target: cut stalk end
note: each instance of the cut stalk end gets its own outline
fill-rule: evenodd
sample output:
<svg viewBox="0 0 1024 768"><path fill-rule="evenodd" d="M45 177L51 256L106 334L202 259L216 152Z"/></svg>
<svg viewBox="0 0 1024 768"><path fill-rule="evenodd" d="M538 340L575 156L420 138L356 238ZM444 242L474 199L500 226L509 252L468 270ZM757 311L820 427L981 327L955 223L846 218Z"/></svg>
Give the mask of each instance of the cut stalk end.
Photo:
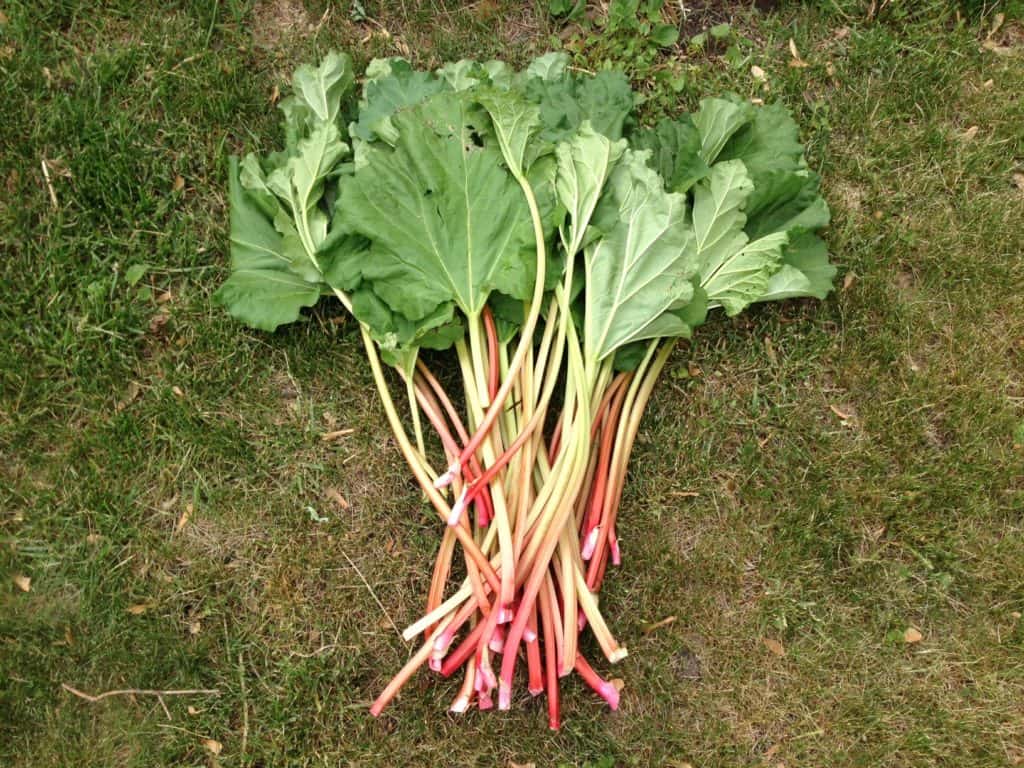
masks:
<svg viewBox="0 0 1024 768"><path fill-rule="evenodd" d="M448 468L446 472L439 476L434 483L434 487L440 490L450 485L456 477L461 476L461 462L457 458Z"/></svg>
<svg viewBox="0 0 1024 768"><path fill-rule="evenodd" d="M628 649L624 646L618 646L608 657L609 661L614 664L624 659L628 656Z"/></svg>
<svg viewBox="0 0 1024 768"><path fill-rule="evenodd" d="M447 519L447 525L450 527L455 527L459 525L466 505L467 497L467 488L463 486L463 489L452 507Z"/></svg>
<svg viewBox="0 0 1024 768"><path fill-rule="evenodd" d="M460 695L453 703L450 708L450 712L460 714L466 712L469 706L470 701L468 696Z"/></svg>
<svg viewBox="0 0 1024 768"><path fill-rule="evenodd" d="M593 557L597 544L600 532L600 526L594 526L586 536L581 552L581 556L584 561L588 561Z"/></svg>

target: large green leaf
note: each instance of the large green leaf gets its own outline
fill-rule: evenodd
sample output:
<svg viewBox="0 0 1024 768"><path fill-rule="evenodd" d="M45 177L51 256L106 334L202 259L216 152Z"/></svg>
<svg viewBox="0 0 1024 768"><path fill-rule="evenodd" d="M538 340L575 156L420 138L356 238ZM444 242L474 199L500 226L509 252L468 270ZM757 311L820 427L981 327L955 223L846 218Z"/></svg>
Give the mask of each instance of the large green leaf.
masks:
<svg viewBox="0 0 1024 768"><path fill-rule="evenodd" d="M703 276L702 286L711 300L721 305L729 316L735 315L760 298L768 288L770 276L780 267L782 250L788 241L788 235L782 232L767 235L749 243L730 255Z"/></svg>
<svg viewBox="0 0 1024 768"><path fill-rule="evenodd" d="M723 260L743 246L748 241L742 230L746 220L742 209L753 187L741 161L730 161L715 165L708 179L697 185L694 190L693 225L702 271L709 267L713 268Z"/></svg>
<svg viewBox="0 0 1024 768"><path fill-rule="evenodd" d="M753 110L753 118L731 136L718 155L718 160L742 159L755 185L759 186L762 175L775 171L796 171L803 167L803 147L799 140L798 127L787 108L781 104L776 103ZM732 102L738 103L738 96Z"/></svg>
<svg viewBox="0 0 1024 768"><path fill-rule="evenodd" d="M772 233L751 242L744 230L746 219L743 210L753 186L741 161L734 160L715 164L709 178L694 187L693 224L700 263L701 286L706 292L710 301L723 307L728 315L735 315L764 293L770 277L780 266L782 249L789 239L785 232Z"/></svg>
<svg viewBox="0 0 1024 768"><path fill-rule="evenodd" d="M264 214L272 220L278 213L280 209L280 204L276 196L267 186L266 178L264 170L255 154L250 153L242 159L239 168L239 181L249 197L256 203Z"/></svg>
<svg viewBox="0 0 1024 768"><path fill-rule="evenodd" d="M585 295L584 348L587 361L598 362L630 342L682 332L682 322L668 314L669 309L683 306L694 292L690 279L698 267L693 230L686 223L686 196L666 192L660 176L648 166L646 154L627 150L611 174L600 206L614 209L618 222L584 250L586 281ZM610 220L609 211L602 211L599 218Z"/></svg>
<svg viewBox="0 0 1024 768"><path fill-rule="evenodd" d="M714 162L730 138L745 125L753 119L755 110L752 104L717 98L705 98L700 103L700 109L691 117L701 137L701 156L708 165Z"/></svg>
<svg viewBox="0 0 1024 768"><path fill-rule="evenodd" d="M700 134L690 117L685 115L679 120L662 119L655 128L643 129L634 134L631 140L634 148L651 150L650 162L663 178L669 191L684 193L695 183L709 174L709 167L701 155L702 143Z"/></svg>
<svg viewBox="0 0 1024 768"><path fill-rule="evenodd" d="M301 309L315 304L320 295L320 285L305 281L292 271L283 247L283 239L258 205L240 184L238 159L231 157L229 177L231 275L214 296L214 300L226 308L231 315L254 328L269 331L298 319Z"/></svg>
<svg viewBox="0 0 1024 768"><path fill-rule="evenodd" d="M461 320L454 316L454 306L450 303L439 305L430 315L417 322L412 322L400 313L393 310L366 284L350 294L353 313L357 320L368 328L371 336L378 344L385 362L401 369L408 375L412 374L419 348L444 350L466 335Z"/></svg>
<svg viewBox="0 0 1024 768"><path fill-rule="evenodd" d="M523 300L532 293L531 273L525 266L534 252L531 218L519 186L504 166L500 152L492 146L481 147L466 138L473 134L471 105L458 94L443 93L425 104L396 114L394 121L398 137L394 151L383 149L369 151L365 166L357 170L352 182L343 186L341 209L347 227L373 241L371 252L363 269L363 278L372 282L375 291L387 304L413 321L426 317L440 304L453 300L466 315L477 316L493 288Z"/></svg>
<svg viewBox="0 0 1024 768"><path fill-rule="evenodd" d="M570 138L584 120L589 120L595 130L613 140L621 138L632 113L634 101L628 79L621 72L605 71L595 76L577 77L568 73L553 79L532 78L526 81L524 91L528 99L538 104L541 118L541 138L547 141L556 142Z"/></svg>
<svg viewBox="0 0 1024 768"><path fill-rule="evenodd" d="M445 81L428 72L414 71L408 68L390 64L387 75L368 81L364 86L363 97L360 102L358 120L350 129L353 136L366 141L382 140L393 145L397 140L397 133L392 122L393 115L400 110L422 103L437 93L449 87Z"/></svg>
<svg viewBox="0 0 1024 768"><path fill-rule="evenodd" d="M544 81L554 81L563 77L571 61L569 55L564 52L558 51L545 54L532 60L526 70L526 79L536 78Z"/></svg>
<svg viewBox="0 0 1024 768"><path fill-rule="evenodd" d="M490 88L476 93L474 97L486 110L490 116L495 134L508 167L517 178L522 178L524 174L528 146L538 131L540 123L539 108L523 98L517 93Z"/></svg>
<svg viewBox="0 0 1024 768"><path fill-rule="evenodd" d="M308 258L312 259L327 235L329 221L326 212L320 208L319 203L324 191L324 180L335 170L338 163L348 152L348 146L341 141L338 127L332 123L325 123L320 125L305 139L299 143L296 153L285 165L275 170L267 179L266 185L280 199L286 203L292 214L292 225L301 244L305 249ZM281 229L287 232L287 225Z"/></svg>
<svg viewBox="0 0 1024 768"><path fill-rule="evenodd" d="M338 116L343 99L353 84L354 76L350 58L345 54L330 51L318 67L303 65L297 68L293 76L293 94L308 107L320 122L333 123Z"/></svg>
<svg viewBox="0 0 1024 768"><path fill-rule="evenodd" d="M779 300L798 297L814 297L822 301L833 288L833 281L837 270L828 260L826 244L816 235L806 233L791 236L789 242L783 252L781 268L769 279L764 293L757 298L759 302Z"/></svg>
<svg viewBox="0 0 1024 768"><path fill-rule="evenodd" d="M574 257L583 246L590 222L608 177L626 149L628 143L624 140L614 142L594 130L586 120L577 133L568 140L556 145L557 170L555 187L558 200L567 212L568 216L562 231L563 244L569 257Z"/></svg>
<svg viewBox="0 0 1024 768"><path fill-rule="evenodd" d="M828 225L830 218L830 213L827 205L819 193L819 179L817 175L807 171L792 172L786 171L775 171L761 176L760 183L756 185L748 201L748 218L746 229L750 237L758 237L774 232L795 230L812 231Z"/></svg>

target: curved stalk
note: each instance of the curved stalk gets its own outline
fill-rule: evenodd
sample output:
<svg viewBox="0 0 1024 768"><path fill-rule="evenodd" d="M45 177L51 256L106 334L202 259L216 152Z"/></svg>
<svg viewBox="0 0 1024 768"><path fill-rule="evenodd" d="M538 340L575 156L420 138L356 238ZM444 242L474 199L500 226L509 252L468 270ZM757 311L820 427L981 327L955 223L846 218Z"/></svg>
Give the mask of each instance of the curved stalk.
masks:
<svg viewBox="0 0 1024 768"><path fill-rule="evenodd" d="M434 486L420 462L405 432L388 390L374 342L365 327L361 326L362 337L374 380L387 417L397 442L413 473L436 510L446 524L451 511L449 506ZM456 527L455 530L460 542L477 564L482 573L495 590L500 589L500 581L490 562L470 535L462 527Z"/></svg>

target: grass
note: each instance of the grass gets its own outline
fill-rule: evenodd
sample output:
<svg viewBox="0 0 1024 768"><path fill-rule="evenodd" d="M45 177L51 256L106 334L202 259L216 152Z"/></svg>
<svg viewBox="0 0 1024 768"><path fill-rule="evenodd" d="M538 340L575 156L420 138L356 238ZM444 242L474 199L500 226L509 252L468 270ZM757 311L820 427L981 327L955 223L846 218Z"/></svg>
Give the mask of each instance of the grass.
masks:
<svg viewBox="0 0 1024 768"><path fill-rule="evenodd" d="M844 277L828 302L757 309L738 322L717 320L676 356L653 401L634 459L620 531L627 563L607 581L602 609L632 653L617 673L627 681L621 713L611 715L577 681L567 685L562 732L548 734L542 704L521 700L509 714L446 715L453 688L422 673L380 721L365 707L409 652L391 627L417 617L439 535L392 445L353 331L315 311L308 322L271 336L245 331L209 304L226 264L224 168L229 154L274 143L278 129L271 100L293 66L337 45L360 59L402 53L425 65L460 56L527 58L565 40L583 67L615 62L615 45L578 44L601 29L563 24L527 2L482 0L469 8L415 0L364 3L372 21L354 21L347 6L286 0L171 3L160 15L140 4L8 0L0 8L0 279L0 527L0 763L15 766L287 765L874 766L1000 766L1024 762L1024 378L1024 180L1024 34L1018 5L992 36L992 3L955 15L946 3L887 4L874 16L859 2L786 3L766 16L737 5L678 20L689 32L731 16L733 39L704 51L664 50L633 69L649 116L694 104L701 94L726 89L783 100L796 111L835 215L827 239ZM61 689L62 682L92 693L119 688L217 688L221 695L167 699L117 697L90 705ZM321 431L354 427L349 437L324 444ZM349 561L359 567L387 611L383 614ZM791 68L790 37L809 67ZM769 93L749 75L752 64L765 70ZM677 621L644 635L644 625L669 616ZM332 487L351 503L342 511L326 493Z"/></svg>

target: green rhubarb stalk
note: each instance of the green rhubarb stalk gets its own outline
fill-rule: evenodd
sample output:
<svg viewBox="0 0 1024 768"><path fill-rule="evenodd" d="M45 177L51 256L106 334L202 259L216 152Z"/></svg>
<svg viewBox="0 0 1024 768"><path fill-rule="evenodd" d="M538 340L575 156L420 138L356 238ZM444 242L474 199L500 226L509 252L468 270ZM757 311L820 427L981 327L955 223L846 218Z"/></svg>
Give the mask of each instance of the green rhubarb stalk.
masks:
<svg viewBox="0 0 1024 768"><path fill-rule="evenodd" d="M376 345L365 326L361 326L361 333L374 380L386 415L400 449L422 488L440 516L447 522L451 509L430 480L429 476L417 457L415 449L409 441L396 410L384 377ZM470 534L460 527L454 528L461 544L465 547L494 589L500 589L500 581L489 561L477 545Z"/></svg>

